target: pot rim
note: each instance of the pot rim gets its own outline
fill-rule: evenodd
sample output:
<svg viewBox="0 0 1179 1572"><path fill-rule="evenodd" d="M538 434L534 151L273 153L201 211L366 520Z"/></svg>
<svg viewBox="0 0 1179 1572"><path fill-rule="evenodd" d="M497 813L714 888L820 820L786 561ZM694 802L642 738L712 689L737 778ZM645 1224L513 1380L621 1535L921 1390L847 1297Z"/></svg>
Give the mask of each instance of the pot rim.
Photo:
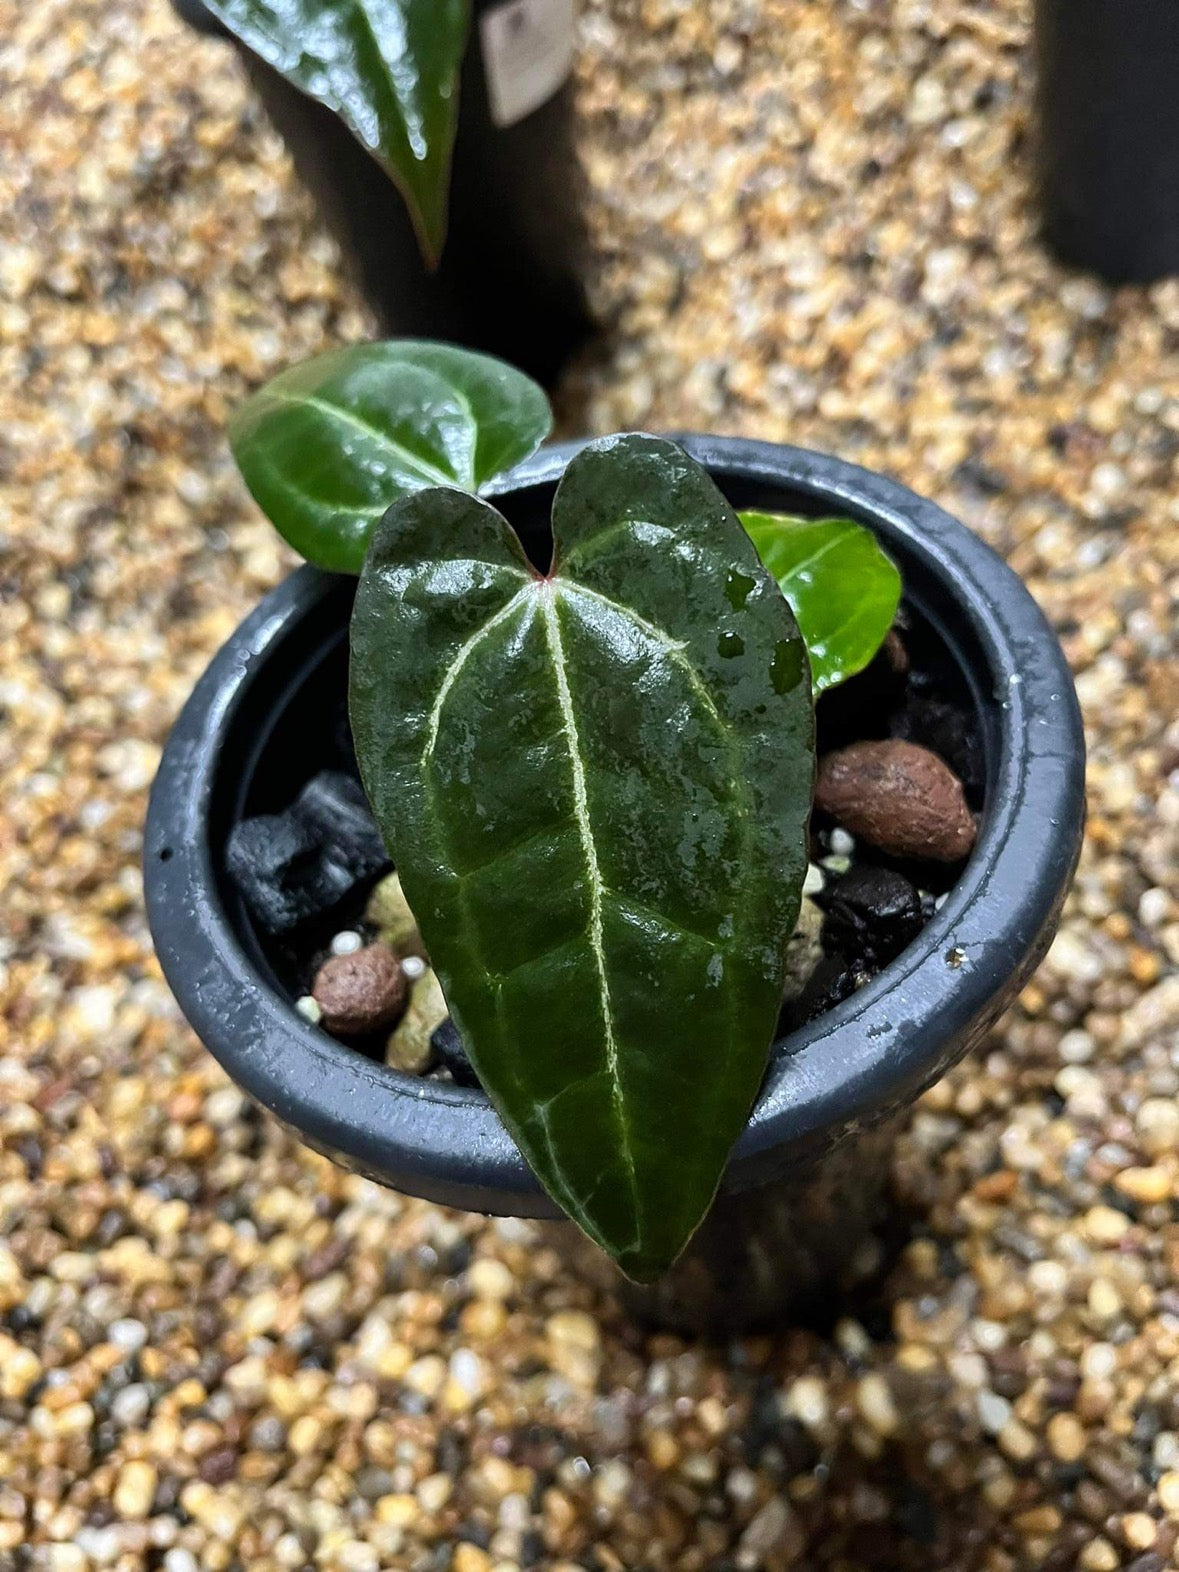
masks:
<svg viewBox="0 0 1179 1572"><path fill-rule="evenodd" d="M771 1182L865 1124L875 1124L916 1097L972 1046L1034 969L1050 942L1079 853L1084 811L1084 739L1072 677L1056 637L1026 587L994 551L943 510L897 483L841 459L765 441L675 434L715 479L785 488L824 508L867 522L900 559L906 582L919 575L954 605L955 624L931 615L992 715L996 747L988 750L988 788L976 846L941 909L903 954L850 998L790 1035L790 1053L775 1055L750 1120L735 1146L721 1188L732 1192ZM409 1077L369 1060L302 1019L250 959L220 898L206 827L222 742L261 663L338 580L304 567L267 595L216 655L182 711L166 744L148 809L144 850L147 915L161 965L186 1018L235 1081L313 1146L410 1194L460 1208L508 1215L559 1216L482 1091ZM488 489L496 494L554 483L585 440L548 446ZM983 671L969 661L963 637L982 653Z"/></svg>

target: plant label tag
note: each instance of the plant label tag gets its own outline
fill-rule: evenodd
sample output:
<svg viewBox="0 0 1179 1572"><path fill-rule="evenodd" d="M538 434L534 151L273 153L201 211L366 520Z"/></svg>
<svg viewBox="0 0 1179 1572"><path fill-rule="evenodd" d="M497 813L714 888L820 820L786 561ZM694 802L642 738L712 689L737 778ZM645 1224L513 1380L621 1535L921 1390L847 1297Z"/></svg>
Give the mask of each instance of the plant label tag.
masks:
<svg viewBox="0 0 1179 1572"><path fill-rule="evenodd" d="M511 126L537 109L557 92L569 75L573 59L574 35L574 0L508 0L484 13L479 23L492 121L500 128Z"/></svg>

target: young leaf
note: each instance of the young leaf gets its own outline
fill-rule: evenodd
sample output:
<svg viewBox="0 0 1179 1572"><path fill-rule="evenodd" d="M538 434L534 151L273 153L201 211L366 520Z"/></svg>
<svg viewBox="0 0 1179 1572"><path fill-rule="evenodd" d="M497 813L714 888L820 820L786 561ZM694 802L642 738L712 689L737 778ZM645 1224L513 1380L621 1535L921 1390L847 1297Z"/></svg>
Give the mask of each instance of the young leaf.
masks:
<svg viewBox="0 0 1179 1572"><path fill-rule="evenodd" d="M244 402L232 415L228 432L234 456L252 495L282 535L307 560L333 571L359 573L373 526L391 504L408 492L445 483L473 491L535 451L551 430L551 411L544 391L523 374L496 359L447 345L407 339L351 346L327 352L283 372Z"/></svg>
<svg viewBox="0 0 1179 1572"><path fill-rule="evenodd" d="M436 264L445 240L451 159L457 123L460 68L470 23L470 0L207 0L210 9L242 43L299 89L340 115L354 135L382 163L404 196L428 264Z"/></svg>
<svg viewBox="0 0 1179 1572"><path fill-rule="evenodd" d="M636 1279L649 1280L670 1266L703 1216L758 1090L780 1005L785 944L799 907L813 776L813 713L803 645L791 613L727 503L701 468L673 443L633 434L594 442L570 463L553 505L554 564L547 578L531 569L509 524L486 502L448 490L423 491L400 502L379 526L362 575L352 621L351 716L366 789L456 1020L484 1086L543 1184L572 1217Z"/></svg>
<svg viewBox="0 0 1179 1572"><path fill-rule="evenodd" d="M895 617L901 594L901 575L869 529L842 519L811 519L748 510L739 515L764 564L774 576L794 612L807 647L815 694L838 684L865 667L877 652Z"/></svg>

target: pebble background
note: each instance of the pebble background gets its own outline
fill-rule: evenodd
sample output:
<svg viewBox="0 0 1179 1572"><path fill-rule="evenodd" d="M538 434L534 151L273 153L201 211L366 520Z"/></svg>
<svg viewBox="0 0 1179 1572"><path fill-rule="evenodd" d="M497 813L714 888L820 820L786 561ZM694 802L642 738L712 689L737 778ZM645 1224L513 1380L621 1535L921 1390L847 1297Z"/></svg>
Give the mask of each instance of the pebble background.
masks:
<svg viewBox="0 0 1179 1572"><path fill-rule="evenodd" d="M178 1019L150 951L137 868L145 797L168 726L210 654L289 562L233 475L221 431L228 406L275 369L367 328L281 152L221 47L188 38L160 0L0 0L0 705L0 884L4 894L0 1095L0 1569L324 1572L825 1568L1163 1572L1179 1532L1179 667L1179 282L1115 293L1058 269L1035 247L1029 207L1027 5L1003 0L583 0L581 87L597 249L592 288L608 334L562 390L568 428L700 426L816 445L895 473L966 517L1026 576L1065 640L1089 723L1091 812L1084 863L1052 956L982 1053L926 1096L900 1142L893 1177L908 1242L876 1299L833 1324L711 1349L641 1332L561 1269L529 1225L444 1213L336 1172L248 1108Z"/></svg>

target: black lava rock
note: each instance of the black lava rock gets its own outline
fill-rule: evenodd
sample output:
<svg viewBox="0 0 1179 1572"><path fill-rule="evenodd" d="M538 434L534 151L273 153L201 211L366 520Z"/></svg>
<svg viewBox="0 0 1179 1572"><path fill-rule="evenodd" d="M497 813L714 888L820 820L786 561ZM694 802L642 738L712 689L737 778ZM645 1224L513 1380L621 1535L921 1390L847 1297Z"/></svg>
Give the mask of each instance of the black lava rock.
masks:
<svg viewBox="0 0 1179 1572"><path fill-rule="evenodd" d="M962 709L942 699L930 695L910 693L904 706L895 713L890 723L890 733L894 737L926 747L940 756L960 778L971 801L976 804L981 802L985 782L983 750L976 725Z"/></svg>
<svg viewBox="0 0 1179 1572"><path fill-rule="evenodd" d="M849 960L841 954L829 954L821 959L802 993L784 1005L779 1018L779 1034L789 1034L847 999L875 975L876 968L863 958Z"/></svg>
<svg viewBox="0 0 1179 1572"><path fill-rule="evenodd" d="M467 1055L464 1043L452 1018L448 1015L432 1033L430 1041L437 1063L448 1071L456 1084L476 1088L480 1083Z"/></svg>
<svg viewBox="0 0 1179 1572"><path fill-rule="evenodd" d="M338 771L324 771L312 778L299 794L291 810L297 818L317 832L334 857L349 868L369 870L389 864L389 859L362 787L352 776Z"/></svg>
<svg viewBox="0 0 1179 1572"><path fill-rule="evenodd" d="M835 950L865 957L878 966L888 964L921 932L925 919L920 895L916 888L899 873L878 866L855 867L827 887L815 898L826 914L823 937Z"/></svg>
<svg viewBox="0 0 1179 1572"><path fill-rule="evenodd" d="M231 830L226 856L230 876L254 916L268 932L279 933L296 926L319 908L319 901L309 897L318 872L319 854L314 832L289 813L256 817L241 821Z"/></svg>
<svg viewBox="0 0 1179 1572"><path fill-rule="evenodd" d="M328 918L361 887L372 882L391 865L360 784L342 772L324 771L311 779L288 810L278 814L256 816L239 822L231 832L226 850L229 874L256 920L271 935L287 934L313 920Z"/></svg>

